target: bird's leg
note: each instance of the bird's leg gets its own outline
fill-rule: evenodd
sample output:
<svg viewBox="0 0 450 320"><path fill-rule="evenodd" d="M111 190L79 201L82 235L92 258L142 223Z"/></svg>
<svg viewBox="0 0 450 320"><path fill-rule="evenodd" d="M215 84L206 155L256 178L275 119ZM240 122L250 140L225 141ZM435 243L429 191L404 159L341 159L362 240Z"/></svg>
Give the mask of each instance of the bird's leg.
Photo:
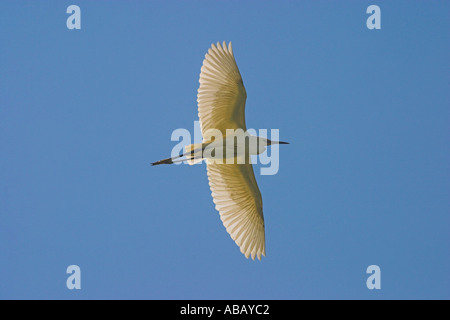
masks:
<svg viewBox="0 0 450 320"><path fill-rule="evenodd" d="M160 160L156 162L151 163L152 166L163 164L171 164L188 160L194 158L194 154L202 149L200 148L198 149L192 150L183 154L181 154L175 157L171 157L166 159ZM175 161L174 160L184 157L184 156L188 157L189 155L189 159L186 159Z"/></svg>
<svg viewBox="0 0 450 320"><path fill-rule="evenodd" d="M168 158L166 159L160 160L156 162L151 163L152 166L163 164L172 164L173 162L172 158Z"/></svg>

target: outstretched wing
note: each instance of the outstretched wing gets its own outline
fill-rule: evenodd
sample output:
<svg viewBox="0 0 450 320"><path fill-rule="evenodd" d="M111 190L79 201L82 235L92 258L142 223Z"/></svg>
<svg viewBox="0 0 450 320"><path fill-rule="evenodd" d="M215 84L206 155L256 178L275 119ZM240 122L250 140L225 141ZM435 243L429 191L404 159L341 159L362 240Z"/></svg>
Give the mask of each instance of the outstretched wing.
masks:
<svg viewBox="0 0 450 320"><path fill-rule="evenodd" d="M244 164L220 164L211 162L207 164L207 170L209 183L216 209L219 211L223 223L227 231L239 247L241 252L248 258L251 255L254 260L256 255L261 260L261 255L265 255L265 241L264 220L262 206L262 199L260 191L257 185L252 166L250 163Z"/></svg>
<svg viewBox="0 0 450 320"><path fill-rule="evenodd" d="M222 46L218 42L216 47L213 43L205 57L201 70L197 100L199 117L203 136L208 129L219 129L224 137L226 133L226 129L242 129L246 132L245 117L245 109L246 93L240 73L233 55L231 41L227 47L224 41Z"/></svg>

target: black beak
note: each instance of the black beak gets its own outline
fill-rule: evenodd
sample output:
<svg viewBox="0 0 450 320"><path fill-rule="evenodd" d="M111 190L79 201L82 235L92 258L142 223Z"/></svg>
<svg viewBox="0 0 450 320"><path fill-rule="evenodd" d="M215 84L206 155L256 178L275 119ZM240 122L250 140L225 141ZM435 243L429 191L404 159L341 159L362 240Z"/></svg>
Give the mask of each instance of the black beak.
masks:
<svg viewBox="0 0 450 320"><path fill-rule="evenodd" d="M291 144L289 142L285 142L279 141L278 144Z"/></svg>

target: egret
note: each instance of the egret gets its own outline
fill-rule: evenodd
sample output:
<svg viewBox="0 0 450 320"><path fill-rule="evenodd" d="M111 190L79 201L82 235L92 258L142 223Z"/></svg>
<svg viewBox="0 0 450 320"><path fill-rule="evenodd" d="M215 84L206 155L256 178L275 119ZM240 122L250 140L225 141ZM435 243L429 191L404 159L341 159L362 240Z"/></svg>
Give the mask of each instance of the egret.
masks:
<svg viewBox="0 0 450 320"><path fill-rule="evenodd" d="M250 157L264 152L267 146L275 144L288 144L287 142L275 141L260 137L249 135L246 128L245 113L246 91L233 54L231 41L228 45L224 42L211 45L205 57L201 69L197 99L198 105L198 113L203 140L201 144L193 144L185 147L186 152L176 157L169 158L152 163L152 165L169 164L181 161L187 161L190 165L205 160L207 167L208 180L215 206L227 231L238 246L246 258L261 259L261 255L265 255L265 229L261 194L256 181ZM242 138L246 139L246 147L236 147L234 142ZM230 158L234 161L229 162Z"/></svg>

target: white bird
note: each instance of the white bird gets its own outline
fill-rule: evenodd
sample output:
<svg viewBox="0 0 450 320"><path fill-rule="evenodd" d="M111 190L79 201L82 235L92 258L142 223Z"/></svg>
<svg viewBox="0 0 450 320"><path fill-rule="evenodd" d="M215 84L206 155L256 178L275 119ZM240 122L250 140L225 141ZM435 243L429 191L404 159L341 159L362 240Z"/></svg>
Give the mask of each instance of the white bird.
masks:
<svg viewBox="0 0 450 320"><path fill-rule="evenodd" d="M180 161L186 161L190 164L205 160L207 164L207 172L215 208L219 211L221 219L227 231L245 256L261 259L261 255L265 255L265 229L261 194L257 184L250 159L251 155L259 154L265 151L267 146L273 144L287 144L287 142L275 141L250 135L246 132L245 113L246 91L233 54L231 41L228 46L223 41L223 45L212 45L205 56L199 79L200 85L198 92L198 112L203 140L201 144L194 144L186 147L186 153L179 156L162 160L152 163L152 165L169 164ZM240 139L245 139L245 145L239 144ZM184 157L184 160L178 159Z"/></svg>

